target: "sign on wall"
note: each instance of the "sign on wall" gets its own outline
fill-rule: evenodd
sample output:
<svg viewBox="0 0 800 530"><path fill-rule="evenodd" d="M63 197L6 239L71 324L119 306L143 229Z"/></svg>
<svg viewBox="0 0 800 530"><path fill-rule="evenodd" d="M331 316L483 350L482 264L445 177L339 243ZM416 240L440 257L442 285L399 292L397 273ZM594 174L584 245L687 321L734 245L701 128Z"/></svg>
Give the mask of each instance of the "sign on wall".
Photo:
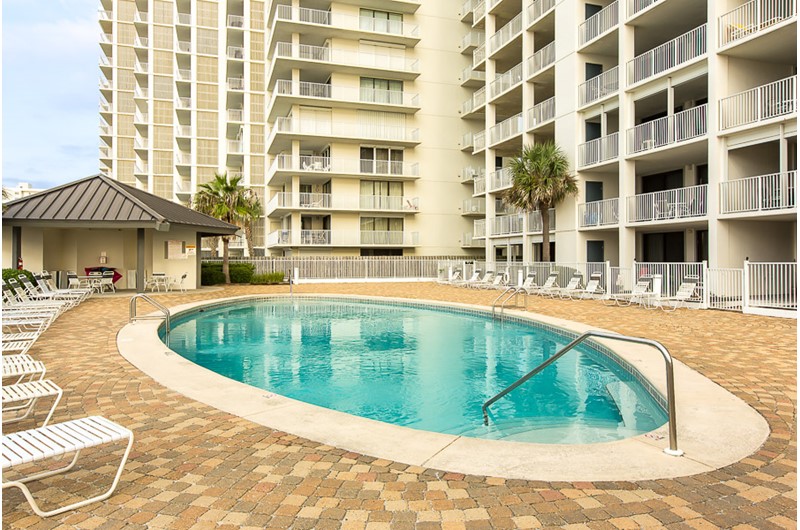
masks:
<svg viewBox="0 0 800 530"><path fill-rule="evenodd" d="M166 240L165 243L165 259L172 260L176 260L187 259L186 245L186 241L176 240Z"/></svg>

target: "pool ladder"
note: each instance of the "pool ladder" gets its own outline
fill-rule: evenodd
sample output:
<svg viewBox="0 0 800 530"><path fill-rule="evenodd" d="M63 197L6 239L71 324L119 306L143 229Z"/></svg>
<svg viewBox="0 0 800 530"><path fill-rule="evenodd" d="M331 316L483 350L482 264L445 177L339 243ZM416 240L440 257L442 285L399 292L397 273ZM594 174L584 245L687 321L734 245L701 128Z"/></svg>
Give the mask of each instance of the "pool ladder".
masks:
<svg viewBox="0 0 800 530"><path fill-rule="evenodd" d="M518 301L518 297L521 293L524 298L525 306L527 309L527 299L528 293L524 289L512 286L504 290L494 301L492 305L492 317L496 318L496 310L499 303L500 311L500 316L502 317L506 304L513 298L514 302L514 306L519 307Z"/></svg>
<svg viewBox="0 0 800 530"><path fill-rule="evenodd" d="M133 323L137 320L158 319L164 319L165 323L165 342L168 347L169 345L170 327L170 319L171 315L169 309L164 306L147 295L143 293L139 293L131 297L129 311L129 323ZM159 310L163 316L137 316L137 308L136 303L138 299L143 299Z"/></svg>
<svg viewBox="0 0 800 530"><path fill-rule="evenodd" d="M645 345L655 348L661 353L666 365L667 400L669 430L669 448L663 449L666 454L674 456L681 456L684 452L677 448L677 435L674 386L673 359L667 349L660 342L653 340L598 331L587 331L578 337L552 356L484 403L482 409L484 424L488 426L488 407L542 371L548 366L589 338L594 337Z"/></svg>

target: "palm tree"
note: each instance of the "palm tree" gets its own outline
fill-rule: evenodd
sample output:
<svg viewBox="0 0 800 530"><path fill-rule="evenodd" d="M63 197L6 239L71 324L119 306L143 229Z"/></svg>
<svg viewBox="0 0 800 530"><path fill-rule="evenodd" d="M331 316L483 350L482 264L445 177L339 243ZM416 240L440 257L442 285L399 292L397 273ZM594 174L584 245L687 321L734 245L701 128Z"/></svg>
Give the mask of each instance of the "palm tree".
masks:
<svg viewBox="0 0 800 530"><path fill-rule="evenodd" d="M578 193L577 180L569 172L569 162L564 152L552 141L524 146L520 154L512 159L509 166L512 173L513 184L503 197L504 202L526 212L539 211L541 215L543 235L542 261L550 262L549 210L565 199L567 195L574 195Z"/></svg>
<svg viewBox="0 0 800 530"><path fill-rule="evenodd" d="M213 180L198 187L198 191L194 197L194 209L226 222L241 226L248 217L250 205L248 199L251 191L240 185L242 177L236 176L229 179L225 172L220 174L216 172ZM229 259L229 241L231 236L222 236L223 246L223 259L222 268L226 284L230 284Z"/></svg>
<svg viewBox="0 0 800 530"><path fill-rule="evenodd" d="M246 198L247 206L247 210L245 218L243 220L243 227L248 248L248 252L251 259L254 255L253 231L255 223L264 213L262 204L256 194L250 189L248 189Z"/></svg>

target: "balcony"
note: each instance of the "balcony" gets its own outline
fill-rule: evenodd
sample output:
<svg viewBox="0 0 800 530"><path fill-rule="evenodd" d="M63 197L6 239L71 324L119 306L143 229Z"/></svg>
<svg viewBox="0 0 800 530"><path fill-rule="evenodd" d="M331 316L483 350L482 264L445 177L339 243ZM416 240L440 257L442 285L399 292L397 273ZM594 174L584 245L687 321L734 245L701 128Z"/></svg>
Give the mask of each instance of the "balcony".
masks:
<svg viewBox="0 0 800 530"><path fill-rule="evenodd" d="M462 215L467 216L474 216L476 215L481 216L485 215L486 211L485 204L485 200L481 198L473 198L464 200L462 204Z"/></svg>
<svg viewBox="0 0 800 530"><path fill-rule="evenodd" d="M513 183L513 175L510 168L503 168L489 173L488 184L490 192L495 192L507 189L511 187Z"/></svg>
<svg viewBox="0 0 800 530"><path fill-rule="evenodd" d="M539 234L543 233L543 225L540 211L534 211L527 214L528 225L527 232L534 234ZM555 209L551 208L549 211L549 232L555 231L556 227L556 218Z"/></svg>
<svg viewBox="0 0 800 530"><path fill-rule="evenodd" d="M579 228L592 228L619 225L619 198L612 198L603 200L578 204L578 214Z"/></svg>
<svg viewBox="0 0 800 530"><path fill-rule="evenodd" d="M367 231L363 230L359 232L328 230L301 230L298 238L294 238L291 230L281 229L270 233L267 237L267 246L323 246L348 247L371 246L401 246L408 247L418 245L418 232L392 231Z"/></svg>
<svg viewBox="0 0 800 530"><path fill-rule="evenodd" d="M796 211L797 202L796 171L792 170L784 173L776 173L720 182L720 214L765 213L783 213L789 211Z"/></svg>
<svg viewBox="0 0 800 530"><path fill-rule="evenodd" d="M462 22L472 22L472 12L478 0L465 0L462 4L460 11L460 18Z"/></svg>
<svg viewBox="0 0 800 530"><path fill-rule="evenodd" d="M490 227L489 236L499 236L521 234L523 233L523 224L525 215L521 213L514 213L516 214L505 215L496 217L490 220Z"/></svg>
<svg viewBox="0 0 800 530"><path fill-rule="evenodd" d="M384 72L392 71L396 76L401 73L411 74L415 77L420 74L419 60L395 56L367 53L303 44L295 44L287 42L277 42L275 53L275 59L293 59L338 65L377 70Z"/></svg>
<svg viewBox="0 0 800 530"><path fill-rule="evenodd" d="M244 91L244 78L240 77L227 77L227 86L228 90L235 91Z"/></svg>
<svg viewBox="0 0 800 530"><path fill-rule="evenodd" d="M179 196L183 198L190 198L192 194L192 190L191 181L176 180L174 183L174 193Z"/></svg>
<svg viewBox="0 0 800 530"><path fill-rule="evenodd" d="M483 168L466 167L462 169L460 177L462 183L468 183L473 182L477 178L485 178L485 169Z"/></svg>
<svg viewBox="0 0 800 530"><path fill-rule="evenodd" d="M366 175L389 176L413 178L420 176L419 164L396 161L365 159L344 159L306 155L300 155L295 161L289 154L281 154L275 157L275 161L270 169L270 173L281 171L293 172L298 171L313 173L324 173L340 175Z"/></svg>
<svg viewBox="0 0 800 530"><path fill-rule="evenodd" d="M485 246L479 241L474 238L472 233L462 233L461 246L463 248L482 248Z"/></svg>
<svg viewBox="0 0 800 530"><path fill-rule="evenodd" d="M321 120L298 119L291 117L278 117L272 134L300 134L320 137L341 138L379 140L410 144L419 144L419 129L399 126L389 126L369 123L337 122Z"/></svg>
<svg viewBox="0 0 800 530"><path fill-rule="evenodd" d="M462 135L461 148L463 150L474 150L474 133L469 132Z"/></svg>
<svg viewBox="0 0 800 530"><path fill-rule="evenodd" d="M99 20L104 21L109 21L113 20L113 12L110 10L98 10L98 14Z"/></svg>
<svg viewBox="0 0 800 530"><path fill-rule="evenodd" d="M527 111L527 128L530 130L537 128L555 119L555 96L548 99L537 104Z"/></svg>
<svg viewBox="0 0 800 530"><path fill-rule="evenodd" d="M181 124L175 126L175 137L192 137L192 125L179 125Z"/></svg>
<svg viewBox="0 0 800 530"><path fill-rule="evenodd" d="M137 162L134 165L134 174L143 175L147 175L148 173L149 168L148 164L144 164Z"/></svg>
<svg viewBox="0 0 800 530"><path fill-rule="evenodd" d="M617 159L619 155L619 131L606 136L589 141L578 146L578 163L579 167L586 167Z"/></svg>
<svg viewBox="0 0 800 530"><path fill-rule="evenodd" d="M542 71L555 63L555 40L539 50L526 60L527 78L534 77Z"/></svg>
<svg viewBox="0 0 800 530"><path fill-rule="evenodd" d="M105 124L101 124L99 128L100 128L100 135L103 136L112 136L113 131L111 125Z"/></svg>
<svg viewBox="0 0 800 530"><path fill-rule="evenodd" d="M619 88L619 66L614 67L589 80L579 85L580 105L581 107L604 99L609 96L618 92Z"/></svg>
<svg viewBox="0 0 800 530"><path fill-rule="evenodd" d="M486 177L482 175L475 177L473 181L473 196L480 196L486 193Z"/></svg>
<svg viewBox="0 0 800 530"><path fill-rule="evenodd" d="M535 24L555 7L556 0L536 0L527 6L527 12L528 27L529 27Z"/></svg>
<svg viewBox="0 0 800 530"><path fill-rule="evenodd" d="M230 122L239 123L243 122L243 109L227 109L227 120Z"/></svg>
<svg viewBox="0 0 800 530"><path fill-rule="evenodd" d="M706 24L703 25L636 57L628 63L628 84L632 85L655 77L675 68L682 66L704 55L707 50L707 39Z"/></svg>
<svg viewBox="0 0 800 530"><path fill-rule="evenodd" d="M235 140L227 139L227 152L230 154L241 154L244 152L243 147L243 142L240 140Z"/></svg>
<svg viewBox="0 0 800 530"><path fill-rule="evenodd" d="M462 39L461 44L461 54L470 53L478 46L479 46L485 42L485 33L482 31L473 30L468 32Z"/></svg>
<svg viewBox="0 0 800 530"><path fill-rule="evenodd" d="M229 14L227 17L227 27L235 29L243 29L245 26L245 18L244 16Z"/></svg>
<svg viewBox="0 0 800 530"><path fill-rule="evenodd" d="M147 87L143 87L137 86L134 89L134 98L142 99L146 99L149 95L149 91Z"/></svg>
<svg viewBox="0 0 800 530"><path fill-rule="evenodd" d="M104 55L101 55L99 59L99 63L101 67L105 67L108 68L112 67L110 59Z"/></svg>
<svg viewBox="0 0 800 530"><path fill-rule="evenodd" d="M478 67L483 65L487 57L487 51L484 42L477 47L473 51L473 61L472 63L473 69L477 69Z"/></svg>
<svg viewBox="0 0 800 530"><path fill-rule="evenodd" d="M796 0L752 0L719 17L718 21L719 45L721 47L767 31L774 26L795 17L797 13Z"/></svg>
<svg viewBox="0 0 800 530"><path fill-rule="evenodd" d="M148 124L149 122L149 115L148 113L137 110L134 115L134 123L137 124Z"/></svg>
<svg viewBox="0 0 800 530"><path fill-rule="evenodd" d="M137 10L134 14L134 22L137 23L147 23L149 20L149 13L145 11L139 11Z"/></svg>
<svg viewBox="0 0 800 530"><path fill-rule="evenodd" d="M620 4L619 0L617 0L604 8L582 23L579 28L580 44L582 46L608 32L619 25Z"/></svg>
<svg viewBox="0 0 800 530"><path fill-rule="evenodd" d="M189 166L192 164L192 160L191 153L185 153L179 151L175 153L175 164L181 166Z"/></svg>
<svg viewBox="0 0 800 530"><path fill-rule="evenodd" d="M419 197L413 197L376 195L361 195L359 198L359 207L361 210L374 211L404 212L417 212L419 209Z"/></svg>
<svg viewBox="0 0 800 530"><path fill-rule="evenodd" d="M523 80L523 63L520 63L515 66L506 72L497 76L489 85L490 98L494 99L504 93L521 84Z"/></svg>
<svg viewBox="0 0 800 530"><path fill-rule="evenodd" d="M480 86L485 84L486 78L486 71L475 70L471 65L462 71L461 76L461 86Z"/></svg>
<svg viewBox="0 0 800 530"><path fill-rule="evenodd" d="M104 77L100 77L99 82L99 86L101 90L111 90L112 88L112 82Z"/></svg>
<svg viewBox="0 0 800 530"><path fill-rule="evenodd" d="M245 51L243 47L231 46L227 46L227 58L235 60L244 60L245 56Z"/></svg>
<svg viewBox="0 0 800 530"><path fill-rule="evenodd" d="M360 234L361 245L378 246L413 246L418 245L419 236L417 232L392 231L370 231L362 230Z"/></svg>
<svg viewBox="0 0 800 530"><path fill-rule="evenodd" d="M670 145L692 140L706 135L707 131L707 105L700 106L691 108L681 112L638 125L628 130L627 149L629 155L642 153Z"/></svg>
<svg viewBox="0 0 800 530"><path fill-rule="evenodd" d="M318 25L332 27L331 36L335 34L341 35L342 30L352 31L362 33L375 33L380 34L382 40L405 44L413 46L419 39L419 27L415 24L411 24L398 20L390 20L348 15L327 10L312 9L287 5L277 5L276 21ZM392 39L393 36L403 38L399 39ZM301 33L303 28L296 28Z"/></svg>
<svg viewBox="0 0 800 530"><path fill-rule="evenodd" d="M190 82L192 77L191 70L189 69L178 69L176 73L176 80Z"/></svg>
<svg viewBox="0 0 800 530"><path fill-rule="evenodd" d="M177 44L177 51L181 53L191 53L192 50L192 46L191 42L187 41L178 41Z"/></svg>
<svg viewBox="0 0 800 530"><path fill-rule="evenodd" d="M176 108L180 109L187 110L192 108L192 102L190 97L179 97L175 99L175 104Z"/></svg>
<svg viewBox="0 0 800 530"><path fill-rule="evenodd" d="M473 239L480 239L486 237L486 219L478 219L473 222L473 236L472 234Z"/></svg>
<svg viewBox="0 0 800 530"><path fill-rule="evenodd" d="M149 39L145 37L142 37L137 35L134 39L134 47L145 48L147 48L149 43Z"/></svg>
<svg viewBox="0 0 800 530"><path fill-rule="evenodd" d="M187 13L177 12L176 15L176 21L178 25L191 25L191 13Z"/></svg>
<svg viewBox="0 0 800 530"><path fill-rule="evenodd" d="M111 113L112 109L111 103L103 101L101 101L99 105L100 112L103 113Z"/></svg>
<svg viewBox="0 0 800 530"><path fill-rule="evenodd" d="M796 109L796 75L781 80L761 86L721 99L719 103L720 127L722 131L748 125L754 125L783 116L794 116Z"/></svg>
<svg viewBox="0 0 800 530"><path fill-rule="evenodd" d="M707 192L708 184L666 190L650 193L640 194L628 197L628 206L627 210L629 223L673 221L703 217L707 216Z"/></svg>
<svg viewBox="0 0 800 530"><path fill-rule="evenodd" d="M110 159L112 151L110 147L106 146L101 146L99 149L100 158L103 159Z"/></svg>
<svg viewBox="0 0 800 530"><path fill-rule="evenodd" d="M321 83L301 82L281 79L276 82L272 97L276 102L278 97L297 98L297 102L302 104L304 99L319 99L330 100L345 103L341 107L360 109L373 106L386 108L390 111L412 113L420 108L419 95L398 90L388 90L339 86ZM289 108L295 101L287 100L278 105L273 103L270 108L271 114L288 112Z"/></svg>
<svg viewBox="0 0 800 530"><path fill-rule="evenodd" d="M147 74L149 70L149 64L146 62L140 62L138 61L134 63L134 72L136 73Z"/></svg>
<svg viewBox="0 0 800 530"><path fill-rule="evenodd" d="M653 5L664 0L628 0L628 7L627 12L629 19L637 15L641 12Z"/></svg>
<svg viewBox="0 0 800 530"><path fill-rule="evenodd" d="M474 28L482 24L487 13L487 9L486 0L478 0L475 4L472 10L472 16L473 20L472 24Z"/></svg>
<svg viewBox="0 0 800 530"><path fill-rule="evenodd" d="M473 147L473 154L477 153L486 149L486 131L481 131L474 134L473 139L474 146Z"/></svg>
<svg viewBox="0 0 800 530"><path fill-rule="evenodd" d="M501 143L512 139L522 134L524 128L522 112L504 120L489 129L490 145L494 146Z"/></svg>
<svg viewBox="0 0 800 530"><path fill-rule="evenodd" d="M493 55L521 35L523 27L523 12L522 11L491 36L488 42L489 55Z"/></svg>

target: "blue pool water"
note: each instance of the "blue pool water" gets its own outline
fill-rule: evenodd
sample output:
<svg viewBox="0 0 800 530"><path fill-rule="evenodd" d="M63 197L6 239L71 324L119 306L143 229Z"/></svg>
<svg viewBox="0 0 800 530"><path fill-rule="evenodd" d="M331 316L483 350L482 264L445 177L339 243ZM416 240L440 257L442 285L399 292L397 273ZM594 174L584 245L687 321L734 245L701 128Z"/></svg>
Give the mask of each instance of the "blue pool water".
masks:
<svg viewBox="0 0 800 530"><path fill-rule="evenodd" d="M666 422L666 413L636 379L604 355L584 345L571 352L491 407L489 427L482 425L481 403L519 378L569 342L569 338L522 322L499 322L475 313L415 306L318 298L249 301L207 308L175 319L170 336L170 347L185 358L226 377L294 399L367 418L423 430L483 438L549 443L590 443L625 438L653 430Z"/></svg>

